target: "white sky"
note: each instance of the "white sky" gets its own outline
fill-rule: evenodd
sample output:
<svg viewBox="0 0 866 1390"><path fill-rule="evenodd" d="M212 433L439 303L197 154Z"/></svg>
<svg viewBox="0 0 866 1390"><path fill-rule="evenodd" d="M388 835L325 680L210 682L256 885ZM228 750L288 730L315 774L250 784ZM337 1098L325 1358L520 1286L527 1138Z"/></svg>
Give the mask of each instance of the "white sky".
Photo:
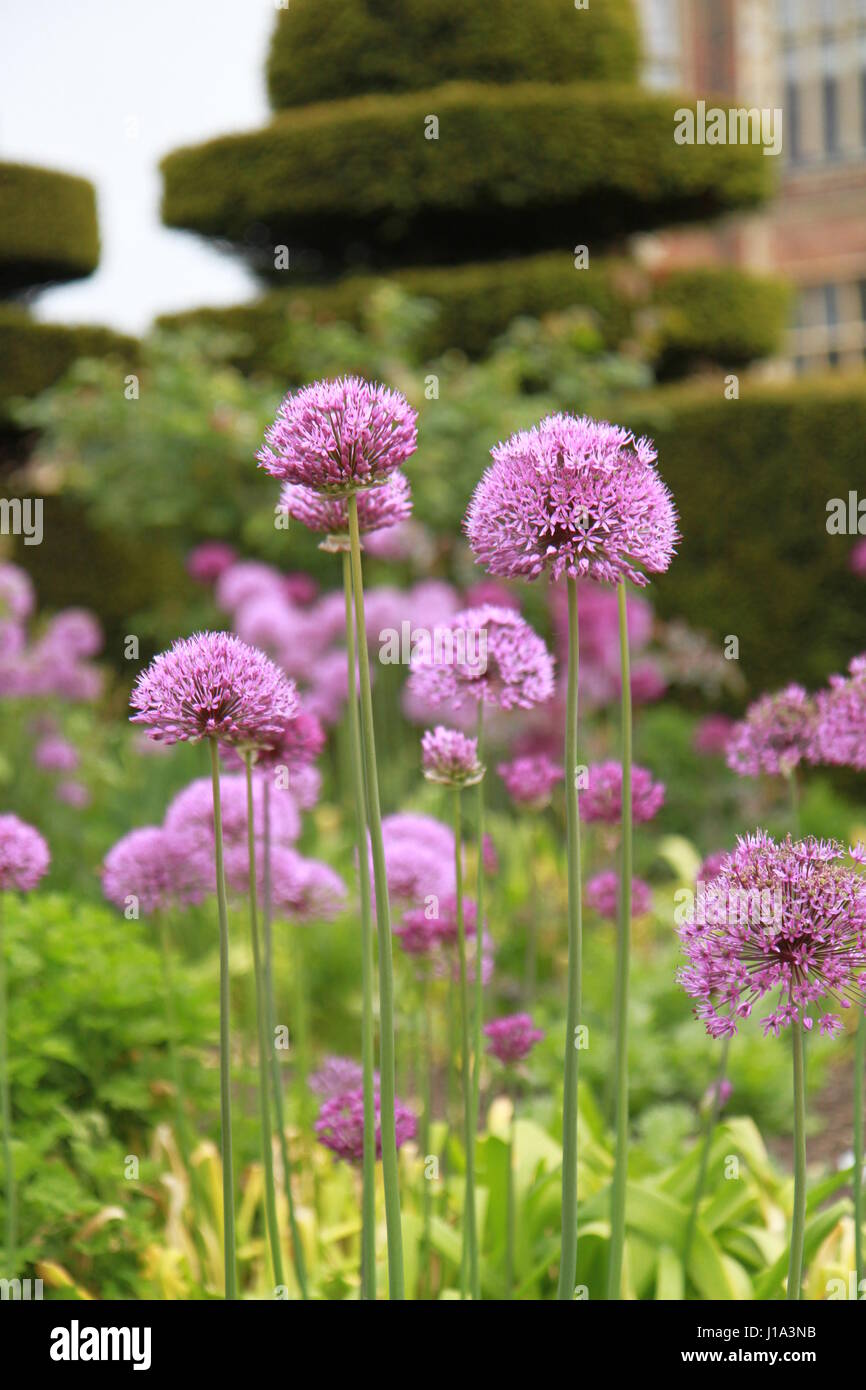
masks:
<svg viewBox="0 0 866 1390"><path fill-rule="evenodd" d="M254 282L237 259L222 255L191 234L162 228L158 211L161 192L159 157L176 147L262 124L268 114L264 82L264 61L277 7L276 0L0 0L0 160L39 164L88 177L96 186L102 243L100 267L89 279L45 292L37 301L37 317L59 321L97 322L140 333L158 312L243 301L255 292Z"/></svg>

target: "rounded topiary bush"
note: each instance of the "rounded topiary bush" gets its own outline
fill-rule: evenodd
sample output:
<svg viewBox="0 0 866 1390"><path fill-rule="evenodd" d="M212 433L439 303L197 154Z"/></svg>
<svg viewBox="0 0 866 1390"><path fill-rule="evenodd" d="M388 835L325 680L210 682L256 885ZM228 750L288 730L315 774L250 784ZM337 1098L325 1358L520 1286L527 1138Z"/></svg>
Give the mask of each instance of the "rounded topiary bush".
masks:
<svg viewBox="0 0 866 1390"><path fill-rule="evenodd" d="M87 180L50 170L13 163L0 163L0 205L15 210L0 226L0 298L37 286L88 276L96 267L99 256L99 236L94 189Z"/></svg>
<svg viewBox="0 0 866 1390"><path fill-rule="evenodd" d="M739 367L779 351L784 336L791 298L791 288L781 279L747 273L736 267L696 267L673 272L656 287L654 302L658 315L657 334L658 371L664 377L678 375L697 358Z"/></svg>
<svg viewBox="0 0 866 1390"><path fill-rule="evenodd" d="M290 7L279 12L268 61L267 74L270 100L275 110L363 94L422 90L452 80L487 81L498 84L529 80L559 84L583 80L631 81L637 77L639 55L636 20L631 0L594 0L588 9L579 10L568 0L391 0L291 0Z"/></svg>
<svg viewBox="0 0 866 1390"><path fill-rule="evenodd" d="M139 349L136 340L103 327L92 325L47 324L32 319L24 309L16 305L0 305L0 418L5 417L9 400L34 396L61 378L77 358L117 356L124 364L135 364Z"/></svg>

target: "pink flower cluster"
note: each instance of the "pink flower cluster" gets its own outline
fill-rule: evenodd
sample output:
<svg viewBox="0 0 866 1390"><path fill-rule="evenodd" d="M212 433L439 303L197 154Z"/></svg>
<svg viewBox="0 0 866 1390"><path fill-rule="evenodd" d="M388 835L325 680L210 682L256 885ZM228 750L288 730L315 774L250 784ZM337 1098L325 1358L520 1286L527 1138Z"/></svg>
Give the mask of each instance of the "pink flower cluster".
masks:
<svg viewBox="0 0 866 1390"><path fill-rule="evenodd" d="M811 756L815 734L815 704L803 687L792 684L778 692L762 696L748 708L745 718L734 726L726 743L726 758L729 767L742 775L757 776L762 773L789 776L800 763Z"/></svg>
<svg viewBox="0 0 866 1390"><path fill-rule="evenodd" d="M47 871L50 863L50 855L47 843L36 829L13 814L0 815L0 891L16 890L23 892L32 891Z"/></svg>
<svg viewBox="0 0 866 1390"><path fill-rule="evenodd" d="M505 1065L512 1065L523 1060L528 1056L534 1045L544 1037L544 1031L534 1027L529 1013L519 1013L502 1017L485 1025L484 1032L489 1040L488 1052Z"/></svg>
<svg viewBox="0 0 866 1390"><path fill-rule="evenodd" d="M617 823L622 817L622 765L614 760L588 767L588 786L580 792L580 815L587 821L594 822ZM632 769L632 815L636 823L647 822L653 819L663 804L665 795L664 784L654 781L650 772L645 768L635 765Z"/></svg>
<svg viewBox="0 0 866 1390"><path fill-rule="evenodd" d="M433 706L447 703L457 709L467 700L495 706L505 710L526 709L550 699L554 690L553 660L544 642L514 609L484 605L457 613L446 628L434 633L430 651L412 660L410 690Z"/></svg>
<svg viewBox="0 0 866 1390"><path fill-rule="evenodd" d="M518 757L509 762L499 763L497 770L504 783L509 794L515 803L540 810L549 803L554 786L564 777L563 768L543 752L534 755L530 754Z"/></svg>
<svg viewBox="0 0 866 1390"><path fill-rule="evenodd" d="M433 730L426 731L422 739L422 771L428 780L453 788L469 787L480 782L484 774L484 767L479 761L477 739L468 737L461 732L439 725Z"/></svg>
<svg viewBox="0 0 866 1390"><path fill-rule="evenodd" d="M603 919L616 920L618 911L619 885L619 875L613 871L603 871L589 880L586 886L586 898L588 905L596 911ZM650 911L652 904L652 891L649 884L635 876L632 880L632 913L634 917L642 916Z"/></svg>
<svg viewBox="0 0 866 1390"><path fill-rule="evenodd" d="M315 1124L315 1132L320 1142L344 1161L359 1164L363 1158L364 1117L363 1086L325 1098ZM397 1148L415 1137L417 1130L417 1117L401 1100L395 1099L394 1112ZM378 1084L375 1089L376 1158L381 1158L381 1104Z"/></svg>
<svg viewBox="0 0 866 1390"><path fill-rule="evenodd" d="M35 593L28 575L12 563L0 564L0 697L26 699L54 697L72 702L88 702L97 699L102 689L101 673L91 662L103 647L103 634L97 619L86 610L73 608L59 611L35 636L28 631L28 623L35 613Z"/></svg>

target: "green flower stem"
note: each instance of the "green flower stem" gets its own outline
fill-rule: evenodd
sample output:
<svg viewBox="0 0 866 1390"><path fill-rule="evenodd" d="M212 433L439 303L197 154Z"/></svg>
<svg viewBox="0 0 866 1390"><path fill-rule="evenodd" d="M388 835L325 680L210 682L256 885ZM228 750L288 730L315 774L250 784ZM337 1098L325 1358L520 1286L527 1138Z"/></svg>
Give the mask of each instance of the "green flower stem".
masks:
<svg viewBox="0 0 866 1390"><path fill-rule="evenodd" d="M374 869L378 950L380 1023L380 1111L382 1162L385 1198L389 1275L389 1298L403 1301L404 1284L402 1235L395 1126L395 1059L393 970L390 912L380 809L368 648L366 633L360 540L356 494L352 494L348 501L352 574L361 701L361 722L369 827Z"/></svg>
<svg viewBox="0 0 866 1390"><path fill-rule="evenodd" d="M515 1205L515 1182L514 1165L515 1161L516 1107L516 1087L512 1097L512 1112L510 1120L507 1154L506 1221L506 1300L512 1300L514 1291L514 1268L516 1216Z"/></svg>
<svg viewBox="0 0 866 1390"><path fill-rule="evenodd" d="M475 1166L475 1132L473 1122L473 1099L471 1065L471 1036L463 894L461 791L455 787L454 796L456 899L460 982L461 1046L461 1073L464 1103L465 1189L464 1202L464 1235L466 1258L461 1273L461 1293L464 1298L470 1295L479 1282L474 1170ZM475 971L480 972L481 965L480 952L476 953ZM475 929L480 933L480 922Z"/></svg>
<svg viewBox="0 0 866 1390"><path fill-rule="evenodd" d="M796 767L786 774L789 792L791 833L794 838L798 838L800 834L800 788Z"/></svg>
<svg viewBox="0 0 866 1390"><path fill-rule="evenodd" d="M218 744L216 738L210 738L215 837L216 871L219 925L220 995L220 1097L224 1244L225 1298L232 1301L237 1298L231 1110L230 1003L229 944L227 901L224 866L221 800L220 796Z"/></svg>
<svg viewBox="0 0 866 1390"><path fill-rule="evenodd" d="M481 777L475 789L477 813L476 935L473 1035L473 1051L474 1061L472 1083L472 1135L477 1134L480 1109L480 1081L483 1062L482 1039L483 1015L483 958L484 866L483 854L484 834L484 777ZM479 699L477 717L477 754L479 762L483 764L484 756L484 701ZM480 1264L476 1256L474 1276L471 1285L471 1296L476 1301L481 1299L480 1274Z"/></svg>
<svg viewBox="0 0 866 1390"><path fill-rule="evenodd" d="M252 767L254 754L246 751L244 758L246 773L248 850L249 862L250 927L254 966L258 1049L259 1097L262 1155L265 1180L265 1199L266 1217L274 1280L276 1286L283 1286L284 1280L279 1225L277 1216L270 1106L270 1084L268 1063L267 1008L261 946L259 937L257 903L257 878Z"/></svg>
<svg viewBox="0 0 866 1390"><path fill-rule="evenodd" d="M611 1239L608 1270L608 1300L621 1298L625 1231L629 1109L628 1090L628 1007L631 922L632 860L632 720L631 689L627 618L627 599L625 583L621 582L618 588L618 603L621 673L622 804L621 819L620 884L618 899L617 961L614 1010L616 1035L614 1072L615 1084L615 1161L611 1197Z"/></svg>
<svg viewBox="0 0 866 1390"><path fill-rule="evenodd" d="M725 1036L722 1041L720 1061L712 1101L707 1113L698 1172L683 1247L683 1265L685 1277L687 1278L692 1245L698 1217L699 1207L703 1194L712 1144L721 1108L721 1090L727 1074L728 1056L731 1037Z"/></svg>
<svg viewBox="0 0 866 1390"><path fill-rule="evenodd" d="M864 1276L863 1243L863 1176L864 1154L864 1074L866 1070L866 1016L861 1012L857 1030L854 1072L854 1176L853 1180L855 1235L855 1257L858 1297Z"/></svg>
<svg viewBox="0 0 866 1390"><path fill-rule="evenodd" d="M422 981L420 1078L422 1107L421 1131L422 1189L422 1233L419 1263L427 1296L432 1297L431 1267L432 1180L427 1178L426 1167L430 1149L432 1110L432 1023L429 970L425 968Z"/></svg>
<svg viewBox="0 0 866 1390"><path fill-rule="evenodd" d="M276 1017L273 965L271 837L270 782L267 777L263 781L263 933L265 989L268 1034L276 1125L288 1205L293 1265L302 1299L307 1300L309 1295L304 1252L297 1221L293 1189L293 1173L289 1155L284 1111L281 1067L275 1043Z"/></svg>
<svg viewBox="0 0 866 1390"><path fill-rule="evenodd" d="M799 1301L801 1297L806 1211L806 1116L805 1093L804 1034L802 1022L798 1019L792 1023L794 1111L794 1196L792 1220L791 1241L787 1288L787 1300Z"/></svg>
<svg viewBox="0 0 866 1390"><path fill-rule="evenodd" d="M376 1147L375 1128L373 978L374 964L369 861L366 827L364 775L357 694L357 665L355 649L351 565L348 553L343 552L346 639L348 658L348 719L354 792L360 904L362 968L362 1058L364 1105L364 1124L362 1190L361 1300L376 1300L375 1232L375 1179Z"/></svg>
<svg viewBox="0 0 866 1390"><path fill-rule="evenodd" d="M15 1265L17 1236L17 1202L14 1169L11 1148L11 1107L8 1071L8 1012L3 912L3 902L0 894L0 1117L3 1133L3 1156L5 1179L5 1200L6 1212L5 1235L5 1264L4 1277L12 1279L18 1276Z"/></svg>
<svg viewBox="0 0 866 1390"><path fill-rule="evenodd" d="M578 1031L581 1003L582 925L580 847L580 826L577 781L578 681L579 654L577 589L575 581L570 575L567 579L568 617L569 621L567 699L565 742L565 780L568 877L568 962L567 1009L564 1072L562 1162L562 1234L558 1300L571 1300L574 1295L577 1260L578 1076Z"/></svg>

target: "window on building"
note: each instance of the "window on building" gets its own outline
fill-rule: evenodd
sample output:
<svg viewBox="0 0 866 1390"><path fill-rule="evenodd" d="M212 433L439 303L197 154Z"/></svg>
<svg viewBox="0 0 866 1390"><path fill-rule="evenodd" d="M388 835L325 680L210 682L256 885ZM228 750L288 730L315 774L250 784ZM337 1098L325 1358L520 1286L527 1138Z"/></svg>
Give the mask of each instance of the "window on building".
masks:
<svg viewBox="0 0 866 1390"><path fill-rule="evenodd" d="M784 142L789 163L796 164L801 160L802 156L800 133L800 112L799 89L797 83L792 80L787 80L784 87L784 108L783 112L784 130Z"/></svg>
<svg viewBox="0 0 866 1390"><path fill-rule="evenodd" d="M825 76L822 83L823 129L823 147L826 154L832 156L838 154L839 144L838 115L838 86L837 79L833 76Z"/></svg>

